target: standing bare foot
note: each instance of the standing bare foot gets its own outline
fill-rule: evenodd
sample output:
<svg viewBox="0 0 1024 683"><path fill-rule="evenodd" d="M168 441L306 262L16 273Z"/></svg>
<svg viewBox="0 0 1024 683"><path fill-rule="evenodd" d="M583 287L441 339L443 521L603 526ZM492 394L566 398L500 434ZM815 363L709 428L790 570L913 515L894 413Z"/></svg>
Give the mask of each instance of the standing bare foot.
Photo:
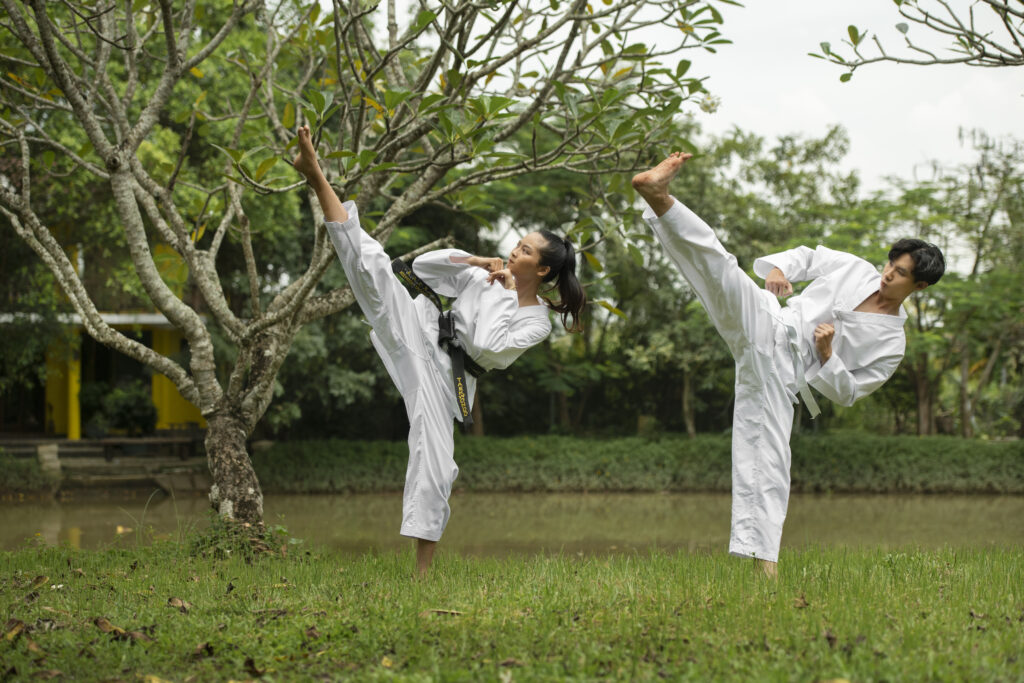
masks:
<svg viewBox="0 0 1024 683"><path fill-rule="evenodd" d="M764 576L771 579L777 579L777 564L778 563L764 560L756 560L759 569L760 569Z"/></svg>
<svg viewBox="0 0 1024 683"><path fill-rule="evenodd" d="M645 200L658 216L662 215L673 205L673 199L668 195L669 184L677 175L685 161L693 156L689 153L674 152L650 170L635 175L632 180L632 186Z"/></svg>
<svg viewBox="0 0 1024 683"><path fill-rule="evenodd" d="M417 539L416 543L417 557L417 568L419 577L425 577L428 573L437 544L437 542L424 539Z"/></svg>
<svg viewBox="0 0 1024 683"><path fill-rule="evenodd" d="M310 180L322 173L317 160L317 155L312 143L311 138L310 131L308 126L301 126L297 132L298 146L299 152L293 162L294 168Z"/></svg>

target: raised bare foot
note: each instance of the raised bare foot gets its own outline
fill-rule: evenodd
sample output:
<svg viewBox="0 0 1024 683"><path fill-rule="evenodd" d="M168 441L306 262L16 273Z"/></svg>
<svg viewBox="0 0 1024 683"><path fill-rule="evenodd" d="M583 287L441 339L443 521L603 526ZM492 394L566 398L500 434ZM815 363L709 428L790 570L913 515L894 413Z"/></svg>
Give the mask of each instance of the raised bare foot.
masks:
<svg viewBox="0 0 1024 683"><path fill-rule="evenodd" d="M321 173L317 160L317 155L312 143L311 138L310 131L308 126L301 126L297 132L298 147L299 151L293 162L294 168L310 180L316 175Z"/></svg>
<svg viewBox="0 0 1024 683"><path fill-rule="evenodd" d="M669 183L679 172L684 162L692 157L691 153L674 152L650 170L635 175L632 180L632 186L639 194L649 201L655 199L668 196Z"/></svg>

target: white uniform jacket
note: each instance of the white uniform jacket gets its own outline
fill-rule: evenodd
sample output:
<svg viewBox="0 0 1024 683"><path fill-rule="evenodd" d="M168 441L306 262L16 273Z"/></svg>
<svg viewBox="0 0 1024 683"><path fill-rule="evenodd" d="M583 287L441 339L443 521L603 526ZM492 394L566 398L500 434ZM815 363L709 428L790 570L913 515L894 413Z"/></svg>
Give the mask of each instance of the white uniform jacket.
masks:
<svg viewBox="0 0 1024 683"><path fill-rule="evenodd" d="M802 293L789 299L781 312L783 324L795 327L801 338L800 354L806 383L837 404L848 406L877 389L894 373L905 352L906 341L903 327L908 315L901 307L899 316L854 311L857 306L879 289L881 276L872 264L853 255L819 246L815 249L800 247L757 259L754 263L754 272L763 279L777 266L790 282L813 281ZM831 358L822 366L813 341L814 330L819 323L831 323L835 329Z"/></svg>
<svg viewBox="0 0 1024 683"><path fill-rule="evenodd" d="M487 283L487 271L479 267L450 261L452 256L468 257L469 253L456 249L445 249L429 252L416 258L412 266L414 272L434 291L446 297L457 297L451 307L458 337L465 347L467 355L486 370L505 369L529 348L544 340L550 334L551 326L546 305L519 307L517 291L505 289L500 283ZM438 345L438 311L428 297L416 296L413 303L417 318L417 325L423 332L422 347L450 387L452 373L450 357ZM407 394L408 379L397 368L392 355L374 332L371 338L396 386L403 395ZM461 421L462 416L454 390L447 392L450 415ZM466 375L467 403L472 406L476 387L476 377Z"/></svg>
<svg viewBox="0 0 1024 683"><path fill-rule="evenodd" d="M415 273L437 293L447 297L456 297L451 309L458 336L465 346L469 356L486 370L505 369L527 349L542 341L550 334L551 328L547 307L540 302L535 306L519 307L517 291L504 288L499 282L487 283L487 271L479 267L452 262L451 257L469 257L468 253L453 248L429 252L415 259L412 266ZM431 311L436 319L436 308L431 305Z"/></svg>

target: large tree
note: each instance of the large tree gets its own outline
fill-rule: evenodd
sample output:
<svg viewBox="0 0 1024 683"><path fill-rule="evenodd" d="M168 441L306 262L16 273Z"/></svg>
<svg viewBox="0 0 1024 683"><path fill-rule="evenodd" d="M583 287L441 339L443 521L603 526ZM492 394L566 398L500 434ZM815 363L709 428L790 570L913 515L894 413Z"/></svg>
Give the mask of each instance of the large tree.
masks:
<svg viewBox="0 0 1024 683"><path fill-rule="evenodd" d="M874 34L852 25L848 26L847 37L842 40L844 47L837 52L828 41L820 43L821 53L811 55L822 58L849 69L840 80L850 80L854 71L861 66L882 62L916 65L934 65L957 64L986 67L1024 66L1024 3L1020 0L973 0L968 3L945 0L894 0L895 10L901 20L894 25L903 36L904 45L894 51L892 47L886 48L885 41Z"/></svg>
<svg viewBox="0 0 1024 683"><path fill-rule="evenodd" d="M672 58L685 48L715 49L721 17L711 2L691 0L571 0L417 3L407 20L395 4L337 0L324 12L319 3L238 1L213 3L123 0L64 2L2 0L7 14L0 22L5 79L0 80L0 143L10 161L0 181L0 208L8 223L49 268L90 336L171 378L185 397L199 406L209 425L206 446L214 481L210 500L222 515L254 524L262 520L262 495L246 451L246 440L270 405L278 371L301 327L352 304L347 288L317 289L334 256L322 226L278 245L309 244L304 266L289 271L273 248L257 255L262 234L275 229L273 194L304 192L300 178L284 165L296 123L311 123L330 178L342 197L352 197L382 243L413 211L441 203L458 208L478 185L555 167L589 175L642 165L685 99L703 91L701 79L688 76L690 61ZM76 266L74 230L48 224L38 202L55 188L40 171L54 156L72 165L67 176L100 182L107 191L94 196L114 216L143 296L185 336L189 349L187 363L165 357L106 324ZM180 261L190 287L169 281L160 262L169 247ZM677 28L676 40L654 42L643 30L656 24ZM228 372L219 372L214 339L222 339L231 349ZM239 262L241 277L225 278L224 264ZM215 165L208 160L211 144L225 152Z"/></svg>

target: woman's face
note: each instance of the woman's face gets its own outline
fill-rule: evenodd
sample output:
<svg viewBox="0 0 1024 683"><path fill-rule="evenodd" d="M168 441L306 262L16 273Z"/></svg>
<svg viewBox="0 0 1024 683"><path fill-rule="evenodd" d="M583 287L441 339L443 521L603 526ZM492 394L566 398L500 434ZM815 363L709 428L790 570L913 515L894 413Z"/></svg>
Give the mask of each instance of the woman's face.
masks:
<svg viewBox="0 0 1024 683"><path fill-rule="evenodd" d="M547 246L547 240L538 232L533 232L522 237L516 246L511 252L508 262L508 267L517 280L541 280L550 271L550 267L540 265L541 249Z"/></svg>

